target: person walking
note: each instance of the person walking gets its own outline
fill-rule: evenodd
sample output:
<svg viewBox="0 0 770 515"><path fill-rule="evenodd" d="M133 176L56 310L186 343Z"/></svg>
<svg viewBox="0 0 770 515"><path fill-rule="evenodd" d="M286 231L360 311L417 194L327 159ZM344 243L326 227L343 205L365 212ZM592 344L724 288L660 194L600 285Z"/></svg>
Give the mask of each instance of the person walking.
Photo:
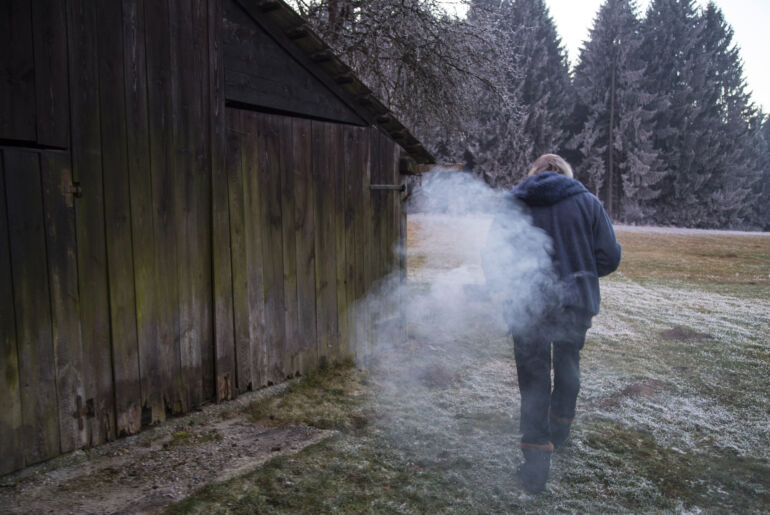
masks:
<svg viewBox="0 0 770 515"><path fill-rule="evenodd" d="M566 442L575 414L576 402L580 386L579 354L584 345L586 333L600 306L599 278L615 271L620 263L621 251L609 218L600 201L574 178L571 166L557 154L545 154L534 162L526 178L512 190L512 196L524 204L533 224L549 236L552 244L550 255L556 287L542 293L548 297L535 318L511 328L521 401L521 448L524 460L517 470L518 478L527 492L536 493L544 489L549 475L552 452ZM553 388L550 380L553 366Z"/></svg>

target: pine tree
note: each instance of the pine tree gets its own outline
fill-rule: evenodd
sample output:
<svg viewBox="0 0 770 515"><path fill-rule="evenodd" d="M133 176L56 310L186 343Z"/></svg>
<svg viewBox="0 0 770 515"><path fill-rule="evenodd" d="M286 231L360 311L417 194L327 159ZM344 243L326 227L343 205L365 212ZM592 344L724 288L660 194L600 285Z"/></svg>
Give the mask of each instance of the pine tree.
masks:
<svg viewBox="0 0 770 515"><path fill-rule="evenodd" d="M576 68L574 82L577 100L574 118L578 131L569 144L579 152L578 175L603 202L610 216L627 221L648 223L652 221L653 210L650 202L659 195L658 185L663 175L657 153L653 147L650 126L653 110L661 106L658 97L646 93L642 88L644 66L639 57L641 38L635 4L630 0L607 0L599 10L588 40L581 51L579 63Z"/></svg>

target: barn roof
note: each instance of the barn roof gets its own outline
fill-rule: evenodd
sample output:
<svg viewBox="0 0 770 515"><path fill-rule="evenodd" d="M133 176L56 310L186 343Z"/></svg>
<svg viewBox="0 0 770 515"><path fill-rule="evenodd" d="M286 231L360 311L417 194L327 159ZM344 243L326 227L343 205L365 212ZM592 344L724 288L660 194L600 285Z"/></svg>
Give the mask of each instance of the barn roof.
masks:
<svg viewBox="0 0 770 515"><path fill-rule="evenodd" d="M420 142L394 115L356 75L354 71L338 57L332 50L289 5L281 0L237 0L246 10L265 19L307 57L324 72L343 90L347 93L356 105L352 106L357 112L366 115L367 121L378 126L403 148L413 160L421 164L432 164L436 160Z"/></svg>

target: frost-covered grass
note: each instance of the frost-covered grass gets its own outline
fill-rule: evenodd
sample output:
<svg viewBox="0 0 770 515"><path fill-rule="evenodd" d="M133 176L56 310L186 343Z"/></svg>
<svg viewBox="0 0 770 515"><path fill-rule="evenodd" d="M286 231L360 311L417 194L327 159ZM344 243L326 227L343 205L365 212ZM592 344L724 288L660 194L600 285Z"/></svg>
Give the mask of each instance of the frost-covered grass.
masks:
<svg viewBox="0 0 770 515"><path fill-rule="evenodd" d="M770 506L770 243L768 236L618 230L625 257L619 272L602 281L603 306L581 354L583 376L576 423L569 443L555 454L548 490L539 496L528 496L516 483L519 405L511 342L503 332L495 306L471 285L479 279L478 261L461 242L483 241L483 218L453 223L450 217L414 217L410 220L409 289L409 338L405 343L387 342L362 366L333 368L300 382L280 397L248 408L253 417L277 424L302 424L338 429L339 434L292 457L277 458L252 474L207 488L171 510L175 512L223 513L294 512L504 513L509 512L768 512ZM425 303L437 289L442 296L464 292L462 302L452 307L462 326L425 311ZM460 278L472 287L453 290L441 277Z"/></svg>

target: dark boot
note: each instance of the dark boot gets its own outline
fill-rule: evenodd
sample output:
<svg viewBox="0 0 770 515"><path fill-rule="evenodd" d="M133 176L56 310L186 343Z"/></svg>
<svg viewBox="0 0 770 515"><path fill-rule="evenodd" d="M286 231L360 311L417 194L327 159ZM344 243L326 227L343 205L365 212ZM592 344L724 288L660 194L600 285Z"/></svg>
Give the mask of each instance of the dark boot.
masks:
<svg viewBox="0 0 770 515"><path fill-rule="evenodd" d="M563 424L556 422L552 420L550 423L551 439L555 449L560 448L566 441L569 435L570 429L570 424Z"/></svg>
<svg viewBox="0 0 770 515"><path fill-rule="evenodd" d="M522 443L522 450L525 461L517 468L517 475L522 485L529 493L536 494L544 490L549 475L553 444L543 445L526 444Z"/></svg>
<svg viewBox="0 0 770 515"><path fill-rule="evenodd" d="M574 419L570 419L559 417L550 412L549 421L551 441L555 449L560 448L566 441L569 435L571 424Z"/></svg>

